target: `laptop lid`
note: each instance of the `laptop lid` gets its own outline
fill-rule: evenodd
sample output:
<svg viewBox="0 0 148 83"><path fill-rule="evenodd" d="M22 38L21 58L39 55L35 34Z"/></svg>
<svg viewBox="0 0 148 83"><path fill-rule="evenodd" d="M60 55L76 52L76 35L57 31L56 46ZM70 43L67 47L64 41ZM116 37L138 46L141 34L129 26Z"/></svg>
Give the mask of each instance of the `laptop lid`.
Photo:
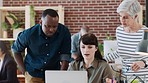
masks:
<svg viewBox="0 0 148 83"><path fill-rule="evenodd" d="M87 76L87 72L85 71L56 71L46 70L45 73L45 83L86 83L88 82L87 78L88 80Z"/></svg>

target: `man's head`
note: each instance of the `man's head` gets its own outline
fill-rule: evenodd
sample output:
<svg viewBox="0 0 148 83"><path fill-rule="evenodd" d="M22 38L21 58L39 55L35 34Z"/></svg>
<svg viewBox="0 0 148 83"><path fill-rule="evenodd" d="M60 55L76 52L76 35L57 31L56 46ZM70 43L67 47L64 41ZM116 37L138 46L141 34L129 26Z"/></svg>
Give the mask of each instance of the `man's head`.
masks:
<svg viewBox="0 0 148 83"><path fill-rule="evenodd" d="M55 10L51 9L47 9L43 11L40 24L41 24L42 28L42 29L44 33L47 37L51 37L56 31L58 26L59 16L57 12Z"/></svg>
<svg viewBox="0 0 148 83"><path fill-rule="evenodd" d="M90 31L88 26L82 26L80 31L80 35L83 36L85 34L89 33Z"/></svg>

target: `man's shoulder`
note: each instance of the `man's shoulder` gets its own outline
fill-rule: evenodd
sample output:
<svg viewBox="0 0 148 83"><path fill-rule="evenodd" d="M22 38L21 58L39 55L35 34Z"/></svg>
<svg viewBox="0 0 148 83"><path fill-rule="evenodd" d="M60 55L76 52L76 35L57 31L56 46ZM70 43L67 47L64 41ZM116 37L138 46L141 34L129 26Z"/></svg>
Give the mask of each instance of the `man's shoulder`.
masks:
<svg viewBox="0 0 148 83"><path fill-rule="evenodd" d="M38 29L40 26L40 24L37 24L25 30L28 31L32 31Z"/></svg>
<svg viewBox="0 0 148 83"><path fill-rule="evenodd" d="M58 25L58 30L57 28L58 31L63 33L67 32L70 33L68 27L60 23Z"/></svg>
<svg viewBox="0 0 148 83"><path fill-rule="evenodd" d="M72 38L79 37L79 32L78 32L74 34L73 33Z"/></svg>
<svg viewBox="0 0 148 83"><path fill-rule="evenodd" d="M35 25L29 28L24 30L23 33L26 34L30 34L36 31L40 31L39 30L40 25L38 24Z"/></svg>
<svg viewBox="0 0 148 83"><path fill-rule="evenodd" d="M58 27L60 27L60 29L67 29L69 28L64 25L60 23L58 23Z"/></svg>

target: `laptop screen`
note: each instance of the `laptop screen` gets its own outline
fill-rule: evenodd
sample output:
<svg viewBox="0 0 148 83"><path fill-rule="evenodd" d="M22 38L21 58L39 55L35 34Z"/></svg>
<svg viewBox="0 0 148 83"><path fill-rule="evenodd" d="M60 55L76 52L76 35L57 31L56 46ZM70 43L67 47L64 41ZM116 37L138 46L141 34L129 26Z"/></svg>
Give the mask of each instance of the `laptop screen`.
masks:
<svg viewBox="0 0 148 83"><path fill-rule="evenodd" d="M45 83L87 83L88 82L87 73L86 71L56 71L46 70L45 73Z"/></svg>

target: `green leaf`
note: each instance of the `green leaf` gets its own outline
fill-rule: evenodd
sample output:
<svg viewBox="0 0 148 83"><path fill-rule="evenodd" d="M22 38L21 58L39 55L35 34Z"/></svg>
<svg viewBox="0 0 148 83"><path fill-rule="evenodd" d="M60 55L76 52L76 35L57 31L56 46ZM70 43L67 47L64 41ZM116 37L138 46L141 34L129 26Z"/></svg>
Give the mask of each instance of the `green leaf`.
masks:
<svg viewBox="0 0 148 83"><path fill-rule="evenodd" d="M103 46L103 44L99 43L98 44L99 52L100 50L102 57L104 55Z"/></svg>
<svg viewBox="0 0 148 83"><path fill-rule="evenodd" d="M15 21L19 20L18 19L14 14L10 13L8 13L10 14L6 16L11 18Z"/></svg>
<svg viewBox="0 0 148 83"><path fill-rule="evenodd" d="M11 26L13 28L11 29L16 29L21 28L21 26L25 24L25 22L21 22L14 14L10 13L9 12L9 16L8 14L7 17L12 18L14 22Z"/></svg>
<svg viewBox="0 0 148 83"><path fill-rule="evenodd" d="M6 22L2 22L2 29L6 31L6 29L7 31L9 27L7 23Z"/></svg>

